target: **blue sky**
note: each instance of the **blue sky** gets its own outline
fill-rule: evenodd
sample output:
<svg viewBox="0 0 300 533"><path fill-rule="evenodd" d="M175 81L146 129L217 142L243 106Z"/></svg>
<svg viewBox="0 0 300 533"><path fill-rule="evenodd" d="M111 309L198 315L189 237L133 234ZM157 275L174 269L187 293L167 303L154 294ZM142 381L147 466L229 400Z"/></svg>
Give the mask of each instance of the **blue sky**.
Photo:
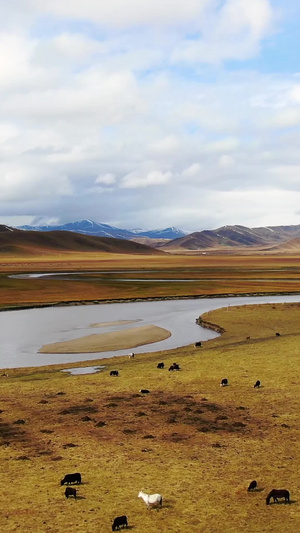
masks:
<svg viewBox="0 0 300 533"><path fill-rule="evenodd" d="M300 224L300 31L300 3L294 0L154 0L148 3L137 0L63 0L0 0L0 224L57 224L86 218L124 228L160 228L175 225L187 231L216 228L226 224L253 226Z"/></svg>

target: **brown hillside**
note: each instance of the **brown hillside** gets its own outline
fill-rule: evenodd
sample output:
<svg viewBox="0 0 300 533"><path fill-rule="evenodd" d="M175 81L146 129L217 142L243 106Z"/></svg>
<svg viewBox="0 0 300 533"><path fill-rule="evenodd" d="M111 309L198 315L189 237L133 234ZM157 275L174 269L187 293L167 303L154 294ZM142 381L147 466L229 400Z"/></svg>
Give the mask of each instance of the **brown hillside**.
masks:
<svg viewBox="0 0 300 533"><path fill-rule="evenodd" d="M206 230L199 232L195 232L189 235L171 241L160 248L168 250L173 249L198 250L205 249L238 247L253 246L262 246L266 244L265 238L255 234L247 228L240 226L227 226L214 230Z"/></svg>
<svg viewBox="0 0 300 533"><path fill-rule="evenodd" d="M163 254L164 252L156 250L145 245L131 241L106 237L88 236L67 231L39 232L14 229L4 226L0 226L0 254L9 254L38 255L42 253L83 252L102 252L132 254Z"/></svg>
<svg viewBox="0 0 300 533"><path fill-rule="evenodd" d="M230 250L228 249L247 248L251 249L258 248L265 248L269 250L274 249L274 251L281 251L281 244L300 237L300 226L278 226L254 228L250 228L239 225L228 225L212 230L207 230L196 232L172 241L160 246L160 249L164 249L167 251L199 251L207 249L214 250ZM291 249L289 245L286 250L288 251Z"/></svg>
<svg viewBox="0 0 300 533"><path fill-rule="evenodd" d="M207 233L201 232L196 232L181 238L173 240L167 243L160 247L167 250L171 249L194 250L205 249L210 248L214 248L217 243L214 235L210 235L209 231L205 232Z"/></svg>
<svg viewBox="0 0 300 533"><path fill-rule="evenodd" d="M268 248L268 251L280 252L284 253L287 252L292 253L296 253L300 252L300 238L295 238L286 242L276 245L272 247Z"/></svg>
<svg viewBox="0 0 300 533"><path fill-rule="evenodd" d="M170 242L170 239L155 239L147 237L135 237L137 238L132 238L131 241L134 242L146 245L147 246L154 248L160 247Z"/></svg>

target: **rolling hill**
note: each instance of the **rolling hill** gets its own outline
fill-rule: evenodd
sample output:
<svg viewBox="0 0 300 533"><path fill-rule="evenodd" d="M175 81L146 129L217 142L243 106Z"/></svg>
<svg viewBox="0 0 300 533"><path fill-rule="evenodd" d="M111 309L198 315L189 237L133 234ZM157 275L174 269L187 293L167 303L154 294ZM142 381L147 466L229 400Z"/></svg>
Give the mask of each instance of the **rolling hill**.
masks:
<svg viewBox="0 0 300 533"><path fill-rule="evenodd" d="M159 248L168 251L190 251L219 249L220 250L242 248L268 249L278 247L278 251L282 244L287 242L293 239L300 238L300 225L290 226L276 226L268 227L250 228L238 225L226 226L213 230L206 230L199 232L195 232L183 237L170 241L159 246Z"/></svg>
<svg viewBox="0 0 300 533"><path fill-rule="evenodd" d="M300 237L298 237L276 245L269 248L269 251L272 251L278 253L299 253L300 251Z"/></svg>
<svg viewBox="0 0 300 533"><path fill-rule="evenodd" d="M67 231L60 231L42 232L21 230L9 227L4 225L0 225L0 254L34 255L69 252L105 252L123 254L162 254L165 252L154 249L142 244L127 240L105 237L101 237L84 235Z"/></svg>

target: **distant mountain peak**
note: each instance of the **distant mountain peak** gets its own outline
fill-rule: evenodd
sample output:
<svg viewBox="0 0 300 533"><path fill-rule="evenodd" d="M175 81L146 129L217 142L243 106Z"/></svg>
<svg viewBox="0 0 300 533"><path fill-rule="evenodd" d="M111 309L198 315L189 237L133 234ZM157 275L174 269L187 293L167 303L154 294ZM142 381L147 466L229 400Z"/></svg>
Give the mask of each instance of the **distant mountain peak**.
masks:
<svg viewBox="0 0 300 533"><path fill-rule="evenodd" d="M112 226L87 219L81 220L60 225L50 226L51 225L43 226L19 226L18 229L36 231L69 231L86 235L101 236L130 240L138 236L141 237L146 237L154 239L161 239L170 240L184 236L186 233L177 228L173 227L157 230L151 230L145 231L140 229L130 230L117 228Z"/></svg>

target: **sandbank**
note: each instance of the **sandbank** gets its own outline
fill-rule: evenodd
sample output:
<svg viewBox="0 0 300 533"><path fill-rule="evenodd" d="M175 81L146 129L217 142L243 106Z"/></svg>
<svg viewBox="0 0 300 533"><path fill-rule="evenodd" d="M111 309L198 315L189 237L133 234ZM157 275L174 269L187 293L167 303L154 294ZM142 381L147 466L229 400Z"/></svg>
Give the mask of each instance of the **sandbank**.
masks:
<svg viewBox="0 0 300 533"><path fill-rule="evenodd" d="M136 319L134 320L122 320L109 322L105 322L95 323L91 324L91 327L107 327L121 325L127 325L133 323L139 322L143 319Z"/></svg>
<svg viewBox="0 0 300 533"><path fill-rule="evenodd" d="M39 351L41 353L62 353L66 354L73 353L92 353L121 350L134 348L142 345L155 343L166 339L171 336L171 332L163 328L153 325L147 325L115 332L88 335L80 338L67 341L52 343L47 345L43 345Z"/></svg>

